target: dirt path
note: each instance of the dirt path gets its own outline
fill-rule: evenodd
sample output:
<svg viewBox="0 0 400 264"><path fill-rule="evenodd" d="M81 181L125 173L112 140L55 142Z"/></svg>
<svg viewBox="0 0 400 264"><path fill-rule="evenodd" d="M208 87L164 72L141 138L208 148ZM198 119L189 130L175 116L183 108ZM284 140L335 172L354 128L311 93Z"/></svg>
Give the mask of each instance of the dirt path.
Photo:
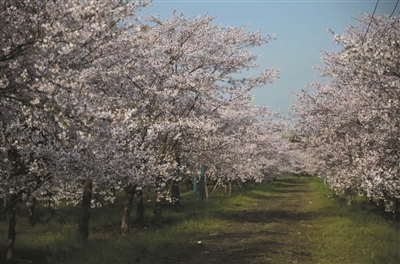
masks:
<svg viewBox="0 0 400 264"><path fill-rule="evenodd" d="M251 205L248 210L238 211L226 211L217 216L228 221L228 225L227 232L212 232L199 243L199 251L188 259L183 260L178 263L189 264L253 263L313 263L307 247L307 242L310 238L307 235L307 229L313 227L308 221L312 216L308 213L304 213L298 210L298 209L308 205L312 199L307 182L282 180L276 184L276 191L274 195L269 196L259 195L257 202Z"/></svg>

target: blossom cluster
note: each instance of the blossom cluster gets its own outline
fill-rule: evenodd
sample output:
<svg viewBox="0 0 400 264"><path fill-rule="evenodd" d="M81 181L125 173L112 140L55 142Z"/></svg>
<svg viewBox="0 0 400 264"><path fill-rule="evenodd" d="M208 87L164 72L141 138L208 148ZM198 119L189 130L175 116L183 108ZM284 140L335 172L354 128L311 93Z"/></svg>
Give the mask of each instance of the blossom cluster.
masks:
<svg viewBox="0 0 400 264"><path fill-rule="evenodd" d="M37 0L5 1L0 4L0 16L2 23L0 56L0 199L13 195L25 198L35 197L48 200L55 205L63 200L76 204L80 198L82 182L88 178L93 180L96 200L92 205L101 205L100 201L113 201L111 189L120 189L129 185L144 186L154 183L158 177L167 180L177 177L191 177L198 172L200 163L207 164L209 177L216 179L257 179L265 177L265 173L274 174L282 173L279 163L285 160L285 140L279 135L286 126L274 120L274 114L265 107L254 106L250 91L255 87L262 87L278 79L279 70L267 69L257 76L239 77L241 73L259 67L253 50L275 39L273 35L262 36L259 32L248 32L246 27L225 27L213 24L214 18L208 15L191 18L173 11L171 19L160 20L155 16L141 18L136 15L137 11L149 4L145 1L114 1L80 0L58 1Z"/></svg>
<svg viewBox="0 0 400 264"><path fill-rule="evenodd" d="M357 191L371 198L387 200L388 210L396 209L390 208L390 199L400 199L400 179L399 175L400 137L400 16L372 16L368 14L357 19L358 27L349 26L342 35L334 34L334 42L343 47L339 50L323 53L324 66L318 68L323 77L328 77L328 82L316 82L310 85L310 89L297 94L297 100L292 104L297 114L296 122L299 134L311 153L315 156L319 163L320 176L326 180L332 187L339 191Z"/></svg>

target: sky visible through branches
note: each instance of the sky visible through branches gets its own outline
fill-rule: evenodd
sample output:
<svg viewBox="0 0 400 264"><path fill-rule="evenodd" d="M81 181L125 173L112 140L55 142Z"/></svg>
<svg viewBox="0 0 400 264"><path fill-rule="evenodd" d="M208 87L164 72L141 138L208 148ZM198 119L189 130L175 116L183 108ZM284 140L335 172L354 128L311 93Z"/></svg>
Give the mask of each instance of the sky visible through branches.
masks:
<svg viewBox="0 0 400 264"><path fill-rule="evenodd" d="M308 1L295 0L289 1L270 1L266 0L252 1L211 1L205 0L187 1L153 0L153 6L143 9L144 14L160 12L160 18L169 18L173 8L190 16L204 15L206 13L216 17L215 23L225 26L236 26L249 25L248 31L262 30L262 34L276 34L277 40L264 47L258 49L254 52L263 56L259 61L261 68L250 73L259 74L265 67L275 67L281 71L280 80L267 87L254 89L253 93L256 97L255 104L268 106L275 110L282 109L285 113L289 112L290 105L294 97L291 91L300 91L308 83L315 81L319 73L312 67L316 65L322 65L320 58L320 50L332 51L341 47L332 44L332 35L326 30L330 28L334 33L341 34L349 24L356 25L355 17L359 17L366 13L372 14L376 5L377 1L326 1L322 0ZM375 15L391 14L396 5L397 0L379 1ZM398 5L395 13L400 10Z"/></svg>

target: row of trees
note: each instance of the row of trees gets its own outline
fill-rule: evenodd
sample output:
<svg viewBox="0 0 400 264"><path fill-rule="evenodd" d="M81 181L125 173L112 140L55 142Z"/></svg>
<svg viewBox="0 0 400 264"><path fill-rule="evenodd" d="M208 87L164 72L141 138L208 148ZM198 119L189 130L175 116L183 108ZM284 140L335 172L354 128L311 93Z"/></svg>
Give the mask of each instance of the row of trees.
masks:
<svg viewBox="0 0 400 264"><path fill-rule="evenodd" d="M206 15L192 18L173 12L172 18L160 21L155 15L140 19L135 13L149 4L145 1L118 0L114 1L80 0L59 1L35 0L1 0L0 5L1 37L0 49L0 198L8 202L2 213L23 199L31 206L36 199L46 199L52 207L64 200L77 205L82 199L82 184L85 180L84 206L99 206L114 199L113 190L124 189L126 193L126 205L122 228L123 233L129 231L128 220L133 193L137 188L154 184L157 179L169 180L198 174L200 163L205 162L208 168L208 175L212 180L257 179L291 170L290 147L280 134L287 128L283 122L276 121L276 114L263 107L252 105L251 88L264 86L277 80L279 73L276 69L267 69L257 76L240 77L244 72L259 67L256 63L258 56L251 49L266 45L276 37L271 35L263 36L258 32L248 32L245 27L236 28L213 25L213 17ZM283 161L287 166L279 166Z"/></svg>
<svg viewBox="0 0 400 264"><path fill-rule="evenodd" d="M323 53L325 66L319 68L323 76L331 78L327 83L316 82L310 86L313 91L299 93L293 106L296 112L296 136L284 136L289 125L266 107L254 106L251 88L264 86L278 80L279 72L275 69L267 69L258 75L247 77L246 72L259 67L253 49L262 46L275 39L273 35L262 36L260 32L248 32L245 27L225 27L213 24L214 18L207 15L192 18L173 12L171 19L159 20L157 16L138 17L136 12L150 3L143 1L117 0L113 1L1 0L0 16L2 23L0 49L0 198L7 202L0 215L23 199L31 206L38 199L45 199L52 207L63 201L84 205L80 226L85 227L88 208L114 201L113 189L123 189L126 195L121 230L129 233L129 216L134 192L159 181L176 181L186 177L191 180L199 173L200 164L207 165L208 180L227 182L256 180L288 173L314 173L317 164L319 175L339 191L359 191L371 198L384 199L389 210L393 209L392 198L400 199L399 164L399 81L400 17L366 16L358 19L359 27L349 27L343 35L334 35L335 42L344 48L338 51ZM88 234L81 228L79 236L86 238ZM10 226L16 223L14 213ZM305 146L304 151L299 151L297 146Z"/></svg>
<svg viewBox="0 0 400 264"><path fill-rule="evenodd" d="M324 66L317 68L323 76L330 79L326 82L316 82L310 85L310 89L297 94L297 99L293 105L297 115L296 123L298 136L302 139L309 151L318 161L320 175L329 184L339 192L358 192L364 194L370 199L374 198L384 200L387 210L396 211L396 199L400 199L400 169L399 165L400 147L400 15L391 17L386 15L374 16L368 14L357 19L358 27L349 26L342 35L334 34L333 38L335 43L341 46L340 50L323 53Z"/></svg>

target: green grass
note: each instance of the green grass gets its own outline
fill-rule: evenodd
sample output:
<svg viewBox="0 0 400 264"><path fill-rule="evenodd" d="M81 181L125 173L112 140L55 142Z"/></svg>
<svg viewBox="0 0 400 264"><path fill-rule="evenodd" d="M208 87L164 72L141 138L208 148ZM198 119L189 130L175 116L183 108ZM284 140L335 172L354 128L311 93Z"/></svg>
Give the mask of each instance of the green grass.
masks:
<svg viewBox="0 0 400 264"><path fill-rule="evenodd" d="M216 194L214 203L200 202L197 195L189 191L183 194L181 198L183 210L177 213L166 206L163 209L161 218L156 218L153 213L155 203L145 203L145 227L137 228L134 223L136 212L134 207L131 213L132 227L131 234L121 235L119 230L122 213L122 194L118 194L119 202L96 209L91 209L90 232L89 241L77 241L76 236L79 207L74 207L63 205L52 216L49 210L41 205L37 205L35 213L36 225L31 227L26 215L27 209L21 203L17 210L17 236L15 244L15 258L19 261L30 261L50 263L128 263L165 263L169 255L175 258L177 253L184 255L190 254L192 248L196 248L199 235L206 233L223 229L223 220L219 220L212 217L212 212L218 208L224 208L230 199L226 195ZM8 221L2 217L0 229L1 245L0 243L1 263L4 260L6 248ZM145 198L147 194L154 201L154 193L145 193Z"/></svg>
<svg viewBox="0 0 400 264"><path fill-rule="evenodd" d="M351 206L347 205L345 199L339 198L328 188L318 181L311 181L309 185L315 197L310 205L303 210L313 212L313 218L309 224L314 226L312 234L311 249L316 263L344 263L400 263L400 227L399 222L391 220L392 214L383 212L375 206L377 205L365 203L365 198L359 197L355 200Z"/></svg>
<svg viewBox="0 0 400 264"><path fill-rule="evenodd" d="M360 199L356 199L353 205L349 206L316 178L286 178L271 184L259 186L251 185L244 193L236 189L232 196L228 196L221 190L210 195L210 202L198 201L198 196L191 191L183 192L181 199L182 210L178 212L165 207L160 218L156 218L153 213L154 203L145 203L145 227L136 227L134 223L136 208L131 211L132 229L128 235L121 235L119 229L122 213L122 193L118 197L116 203L91 210L90 233L88 241L80 241L76 239L78 208L64 205L52 215L47 208L38 205L35 212L37 224L31 228L26 215L26 208L21 204L18 209L17 226L17 238L15 244L15 258L20 262L53 263L176 263L180 260L191 259L203 251L222 246L222 249L214 254L230 253L226 260L232 263L287 263L289 257L296 263L350 263L400 263L400 231L399 222L392 221L388 215ZM7 220L3 218L0 222L0 239L1 262L3 262L6 248L8 227ZM144 193L154 201L154 193Z"/></svg>

